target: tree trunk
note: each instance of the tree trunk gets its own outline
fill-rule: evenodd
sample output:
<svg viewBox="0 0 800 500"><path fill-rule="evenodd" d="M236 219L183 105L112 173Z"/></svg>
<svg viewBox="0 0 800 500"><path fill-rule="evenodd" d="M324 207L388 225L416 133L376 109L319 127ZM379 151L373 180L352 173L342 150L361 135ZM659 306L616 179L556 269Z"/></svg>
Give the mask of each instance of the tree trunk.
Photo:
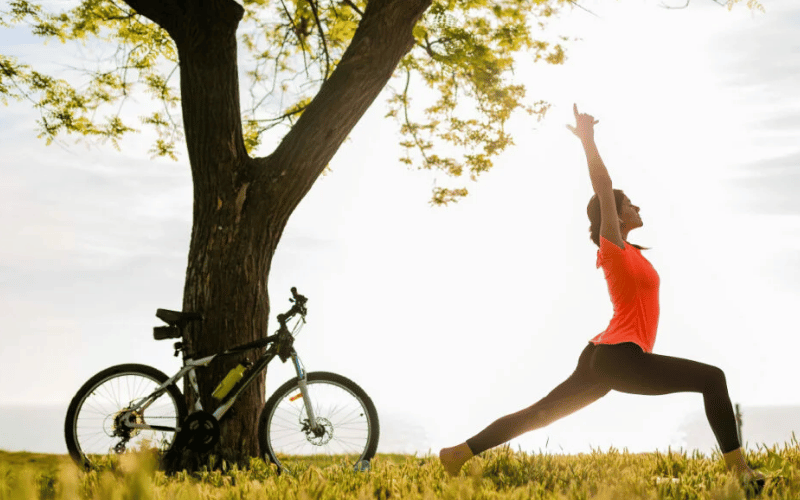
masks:
<svg viewBox="0 0 800 500"><path fill-rule="evenodd" d="M185 344L195 357L211 354L268 335L269 304L267 283L272 257L291 213L332 158L338 148L390 78L399 61L413 45L412 29L431 0L370 0L352 41L335 71L272 155L256 159L249 157L243 144L236 58L236 29L244 11L234 0L126 0L136 11L163 26L175 40L179 53L183 120L194 185L193 223L182 309L204 314L204 323L191 329ZM243 462L249 457L260 455L257 432L259 414L265 400L264 377L245 391L221 422L221 441L215 453L230 461ZM206 409L212 410L216 404L210 395L216 385L240 359L232 359L197 370L201 401Z"/></svg>
<svg viewBox="0 0 800 500"><path fill-rule="evenodd" d="M266 336L269 308L267 281L272 257L279 239L264 221L269 215L269 200L255 195L253 173L255 161L248 156L242 139L236 44L236 28L243 11L236 3L228 2L188 4L182 35L177 42L180 66L183 119L194 185L193 223L183 302L183 310L202 312L206 318L201 327L192 329L187 342L188 351L198 357L220 352L225 349ZM264 376L262 376L239 397L234 407L220 422L221 442L215 453L231 462L260 454L256 434L259 413L265 398ZM212 412L217 402L210 395L216 385L244 356L217 361L197 372L203 407ZM248 356L253 361L258 354L252 351Z"/></svg>

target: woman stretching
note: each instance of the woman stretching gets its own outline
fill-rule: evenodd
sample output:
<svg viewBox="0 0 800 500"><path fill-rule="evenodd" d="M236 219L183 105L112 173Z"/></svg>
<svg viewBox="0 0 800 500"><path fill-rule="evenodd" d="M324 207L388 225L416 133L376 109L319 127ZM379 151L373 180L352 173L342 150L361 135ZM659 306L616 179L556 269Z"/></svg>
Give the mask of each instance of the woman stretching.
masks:
<svg viewBox="0 0 800 500"><path fill-rule="evenodd" d="M723 371L717 367L684 359L652 354L659 315L659 277L652 265L641 254L642 247L628 243L627 238L630 231L643 225L638 209L621 190L612 189L612 183L594 141L594 126L597 122L591 115L579 113L574 105L576 126L567 126L583 143L594 193L586 209L591 222L591 239L599 248L596 266L603 269L614 311L607 329L592 339L580 355L576 369L570 377L537 403L516 413L502 417L462 444L440 450L439 458L448 474L454 477L469 458L527 432L544 427L594 402L612 390L633 394L660 395L681 392L697 392L703 394L706 415L722 452L727 469L738 474L744 482L759 488L763 486L764 475L747 466L739 442L736 422Z"/></svg>

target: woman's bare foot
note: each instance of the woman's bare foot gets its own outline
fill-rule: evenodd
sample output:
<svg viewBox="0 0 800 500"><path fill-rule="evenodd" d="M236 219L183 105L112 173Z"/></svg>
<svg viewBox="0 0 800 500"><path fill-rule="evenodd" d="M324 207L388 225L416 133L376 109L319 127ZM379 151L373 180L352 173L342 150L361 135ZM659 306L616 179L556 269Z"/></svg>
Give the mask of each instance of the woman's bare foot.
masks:
<svg viewBox="0 0 800 500"><path fill-rule="evenodd" d="M746 490L755 494L759 494L763 488L766 482L766 477L760 472L749 467L745 459L743 451L739 448L723 455L727 469L737 475L741 483Z"/></svg>
<svg viewBox="0 0 800 500"><path fill-rule="evenodd" d="M742 484L746 490L752 490L753 493L757 494L761 492L766 482L766 478L764 474L759 471L752 469L748 467L747 471L738 473Z"/></svg>
<svg viewBox="0 0 800 500"><path fill-rule="evenodd" d="M744 480L751 481L765 480L766 476L759 471L752 469L747 468L749 470L739 476Z"/></svg>
<svg viewBox="0 0 800 500"><path fill-rule="evenodd" d="M452 477L456 477L459 473L462 467L473 455L469 447L466 442L457 446L449 448L444 448L440 450L439 455L440 460L447 474Z"/></svg>

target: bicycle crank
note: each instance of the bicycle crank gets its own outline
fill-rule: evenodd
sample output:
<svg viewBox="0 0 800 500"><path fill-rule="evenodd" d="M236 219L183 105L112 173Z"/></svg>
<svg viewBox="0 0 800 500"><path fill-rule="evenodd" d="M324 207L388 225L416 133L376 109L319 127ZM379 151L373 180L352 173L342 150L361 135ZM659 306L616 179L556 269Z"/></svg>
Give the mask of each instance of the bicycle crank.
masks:
<svg viewBox="0 0 800 500"><path fill-rule="evenodd" d="M184 422L181 428L180 434L183 434L181 441L185 442L185 447L197 453L203 453L211 450L219 442L220 434L220 429L218 421L214 416L207 412L203 411L198 411L191 414Z"/></svg>

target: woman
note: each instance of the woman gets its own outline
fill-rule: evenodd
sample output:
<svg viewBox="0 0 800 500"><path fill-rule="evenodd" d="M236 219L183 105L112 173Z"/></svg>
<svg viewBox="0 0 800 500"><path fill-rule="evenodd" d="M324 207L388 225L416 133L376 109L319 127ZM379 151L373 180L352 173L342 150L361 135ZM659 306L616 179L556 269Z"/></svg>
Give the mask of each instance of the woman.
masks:
<svg viewBox="0 0 800 500"><path fill-rule="evenodd" d="M681 392L698 392L703 394L706 414L722 452L727 469L738 474L744 482L760 489L764 482L764 475L747 466L740 446L734 413L727 389L724 372L716 367L684 359L653 354L659 311L658 291L659 277L652 265L642 256L640 247L627 242L629 232L643 225L638 209L621 190L612 189L611 180L594 142L594 126L597 122L591 115L579 113L576 104L574 110L576 126L566 125L581 140L586 154L592 186L595 194L590 201L587 210L591 223L591 238L599 248L597 266L603 268L614 310L613 316L606 330L592 339L579 357L577 368L570 377L537 403L516 413L502 417L462 444L440 450L439 458L448 474L454 477L469 458L527 432L543 427L588 405L614 390L631 394L660 395Z"/></svg>

